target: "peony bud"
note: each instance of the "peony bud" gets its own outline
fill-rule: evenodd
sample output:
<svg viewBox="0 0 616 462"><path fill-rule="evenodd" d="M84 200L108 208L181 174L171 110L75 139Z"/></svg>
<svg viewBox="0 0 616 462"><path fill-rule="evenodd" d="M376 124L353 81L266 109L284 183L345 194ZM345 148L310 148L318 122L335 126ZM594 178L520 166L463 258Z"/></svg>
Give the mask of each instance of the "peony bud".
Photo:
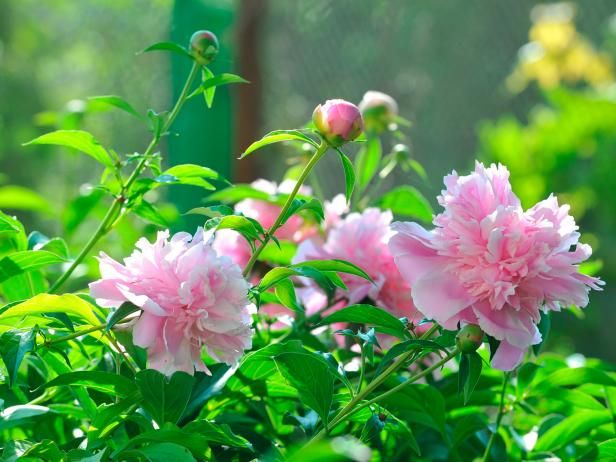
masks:
<svg viewBox="0 0 616 462"><path fill-rule="evenodd" d="M460 351L467 354L476 351L483 342L484 333L478 325L472 324L467 324L459 330L456 336L456 344Z"/></svg>
<svg viewBox="0 0 616 462"><path fill-rule="evenodd" d="M332 147L338 147L357 138L363 130L363 124L361 115L358 107L351 103L340 99L326 101L323 105L318 105L313 112L313 121L318 131Z"/></svg>
<svg viewBox="0 0 616 462"><path fill-rule="evenodd" d="M202 30L194 33L190 40L190 44L191 54L199 64L206 65L213 61L219 52L219 43L215 34L206 30Z"/></svg>
<svg viewBox="0 0 616 462"><path fill-rule="evenodd" d="M364 95L359 107L365 122L366 130L380 133L386 130L390 124L395 123L395 119L398 114L398 106L395 100L390 96L384 93L376 91L367 91Z"/></svg>

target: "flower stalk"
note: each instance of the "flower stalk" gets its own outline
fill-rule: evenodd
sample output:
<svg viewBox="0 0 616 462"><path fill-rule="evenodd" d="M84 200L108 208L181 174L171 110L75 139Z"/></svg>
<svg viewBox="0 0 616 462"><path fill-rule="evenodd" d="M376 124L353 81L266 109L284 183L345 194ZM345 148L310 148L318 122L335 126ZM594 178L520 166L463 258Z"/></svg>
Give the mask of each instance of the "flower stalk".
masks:
<svg viewBox="0 0 616 462"><path fill-rule="evenodd" d="M316 151L310 159L302 171L292 191L289 195L277 218L270 228L267 230L261 245L256 248L243 271L244 277L247 277L250 273L259 256L281 225L283 220L287 213L300 189L315 166L327 151L330 145L323 139Z"/></svg>
<svg viewBox="0 0 616 462"><path fill-rule="evenodd" d="M123 215L122 207L126 200L126 195L132 185L138 178L147 164L148 158L153 154L161 139L161 135L168 131L175 120L186 100L193 82L198 74L201 66L195 61L183 88L174 106L168 116L164 125L159 133L155 133L143 156L127 180L121 187L120 192L113 201L95 232L90 238L69 267L55 282L47 292L52 294L57 293L62 286L69 278L77 267L87 256L91 250L103 236L105 236L117 223Z"/></svg>

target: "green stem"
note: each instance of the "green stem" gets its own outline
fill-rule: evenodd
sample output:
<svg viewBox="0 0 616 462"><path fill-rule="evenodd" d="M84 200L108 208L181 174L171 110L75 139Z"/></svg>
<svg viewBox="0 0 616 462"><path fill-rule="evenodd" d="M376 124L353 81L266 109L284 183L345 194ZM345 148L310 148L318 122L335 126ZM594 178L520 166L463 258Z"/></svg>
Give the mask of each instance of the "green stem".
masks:
<svg viewBox="0 0 616 462"><path fill-rule="evenodd" d="M292 203L299 190L313 168L325 153L330 146L323 140L314 154L304 168L299 177L292 191L288 197L279 215L276 220L266 233L260 246L255 250L243 271L244 277L248 276L259 256L280 226Z"/></svg>
<svg viewBox="0 0 616 462"><path fill-rule="evenodd" d="M361 390L364 379L364 373L366 361L365 346L361 345L360 344L361 350L360 371L359 380L357 385L356 394L360 392Z"/></svg>
<svg viewBox="0 0 616 462"><path fill-rule="evenodd" d="M396 386L372 399L361 404L346 416L347 417L356 412L381 400L386 397L396 393L406 386L413 383L429 374L442 366L458 354L459 350L456 348L447 355L436 363L414 376Z"/></svg>
<svg viewBox="0 0 616 462"><path fill-rule="evenodd" d="M83 330L81 330L65 336L55 338L50 340L46 340L43 344L43 346L49 346L57 343L61 343L70 340L98 331L105 329L107 326L106 322Z"/></svg>
<svg viewBox="0 0 616 462"><path fill-rule="evenodd" d="M121 212L122 206L126 199L125 195L146 166L149 159L158 145L161 139L160 134L155 134L139 162L125 183L122 185L120 194L114 200L94 233L90 238L69 267L48 290L48 293L57 293L60 288L69 278L77 267L87 256L91 250L101 238L109 232L117 222L116 217ZM195 62L183 88L161 131L162 134L166 133L170 128L185 102L192 83L198 74L200 66Z"/></svg>
<svg viewBox="0 0 616 462"><path fill-rule="evenodd" d="M504 409L506 389L509 377L509 373L504 373L503 377L503 381L498 412L495 424L495 430L491 435L482 458L481 461L483 462L487 462L489 459L490 452L493 445L501 423L502 419L504 415Z"/></svg>
<svg viewBox="0 0 616 462"><path fill-rule="evenodd" d="M351 400L328 424L328 428L332 428L338 423L348 416L355 412L355 406L359 403L375 389L379 386L392 374L402 366L409 357L415 353L415 349L412 349L401 355L399 359L391 364L388 368L371 382L360 392L355 395ZM421 339L428 339L438 329L438 325L436 323L431 326L431 328L422 335ZM327 432L327 428L322 428L320 432L316 434L308 444L320 440Z"/></svg>

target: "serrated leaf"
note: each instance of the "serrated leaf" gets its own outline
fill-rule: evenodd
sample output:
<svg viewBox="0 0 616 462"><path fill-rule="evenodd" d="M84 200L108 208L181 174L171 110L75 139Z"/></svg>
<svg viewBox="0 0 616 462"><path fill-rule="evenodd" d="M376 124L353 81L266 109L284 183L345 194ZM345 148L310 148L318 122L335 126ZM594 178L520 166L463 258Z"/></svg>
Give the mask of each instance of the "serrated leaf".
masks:
<svg viewBox="0 0 616 462"><path fill-rule="evenodd" d="M284 141L299 141L311 144L313 147L317 148L318 144L311 138L297 130L279 130L270 132L261 139L251 144L240 157L241 159L249 155L259 149L272 144Z"/></svg>
<svg viewBox="0 0 616 462"><path fill-rule="evenodd" d="M23 145L41 144L56 145L74 149L84 153L90 156L106 167L112 170L115 169L114 163L110 155L90 133L78 130L58 130L58 131L47 133Z"/></svg>
<svg viewBox="0 0 616 462"><path fill-rule="evenodd" d="M345 179L345 194L347 202L350 202L354 190L355 184L355 174L352 163L348 157L338 148L336 148L343 167Z"/></svg>

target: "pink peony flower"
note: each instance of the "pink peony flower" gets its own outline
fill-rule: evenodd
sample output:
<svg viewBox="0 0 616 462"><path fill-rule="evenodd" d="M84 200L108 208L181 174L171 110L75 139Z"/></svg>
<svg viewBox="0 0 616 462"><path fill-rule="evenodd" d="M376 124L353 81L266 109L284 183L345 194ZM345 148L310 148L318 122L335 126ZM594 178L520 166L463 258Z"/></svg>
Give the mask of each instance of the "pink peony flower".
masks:
<svg viewBox="0 0 616 462"><path fill-rule="evenodd" d="M134 344L148 349L149 366L170 376L175 370L193 373L194 369L210 373L201 359L201 351L204 346L209 356L218 361L231 365L235 365L245 350L251 348L252 337L251 322L247 296L249 285L242 276L241 269L226 256L218 256L209 244L203 231L199 229L194 237L187 233L178 233L169 239L169 231L159 232L154 244L143 238L136 243L137 250L121 264L102 252L99 260L102 279L90 284L90 293L101 307L118 307L127 300L143 310L134 326L133 335Z"/></svg>
<svg viewBox="0 0 616 462"><path fill-rule="evenodd" d="M366 271L373 278L374 284L357 276L345 274L341 276L348 288L348 293L344 294L349 304L359 303L367 297L380 306L390 311L397 316L405 316L412 320L420 319L411 299L409 284L401 277L388 247L388 243L392 233L390 226L392 215L389 211L384 212L371 207L362 213L352 213L338 221L334 220L325 240L315 238L305 241L299 247L293 262L300 262L318 259L341 259L353 263ZM325 307L326 298L322 291L309 279L306 287L297 292L306 307L307 314L311 314ZM345 304L340 304L336 307L345 306Z"/></svg>
<svg viewBox="0 0 616 462"><path fill-rule="evenodd" d="M355 140L360 135L363 130L363 123L361 114L358 107L351 103L341 99L335 99L333 100L328 100L322 105L318 105L313 112L313 121L316 128L329 144L336 147L343 145L346 142Z"/></svg>
<svg viewBox="0 0 616 462"><path fill-rule="evenodd" d="M232 230L223 229L216 232L215 238L212 245L218 253L229 256L235 263L242 267L246 265L251 255L250 246L240 234ZM266 230L272 226L280 213L281 209L279 205L256 199L244 199L236 204L235 211L258 221ZM288 219L286 223L278 229L275 235L278 239L299 242L317 232L315 227L307 223L302 217L295 215ZM250 185L254 188L267 193L273 196L277 194L289 194L295 185L294 181L286 180L279 185L261 178ZM300 189L300 194L311 195L311 189L303 185Z"/></svg>
<svg viewBox="0 0 616 462"><path fill-rule="evenodd" d="M460 177L455 171L444 179L446 188L438 199L445 210L434 219L435 228L429 232L416 223L394 223L393 227L398 233L390 240L390 248L401 273L411 286L414 303L426 316L435 320L448 329L456 329L458 324L476 323L488 334L501 342L493 358L493 367L510 371L519 364L527 348L542 341L536 325L540 319L540 311L559 311L561 306L576 305L582 307L587 306L589 289L600 290L603 281L579 273L579 264L591 256L591 246L578 243L579 233L567 205L560 206L553 195L525 212L511 188L508 171L503 165L486 167L477 161L474 173Z"/></svg>

